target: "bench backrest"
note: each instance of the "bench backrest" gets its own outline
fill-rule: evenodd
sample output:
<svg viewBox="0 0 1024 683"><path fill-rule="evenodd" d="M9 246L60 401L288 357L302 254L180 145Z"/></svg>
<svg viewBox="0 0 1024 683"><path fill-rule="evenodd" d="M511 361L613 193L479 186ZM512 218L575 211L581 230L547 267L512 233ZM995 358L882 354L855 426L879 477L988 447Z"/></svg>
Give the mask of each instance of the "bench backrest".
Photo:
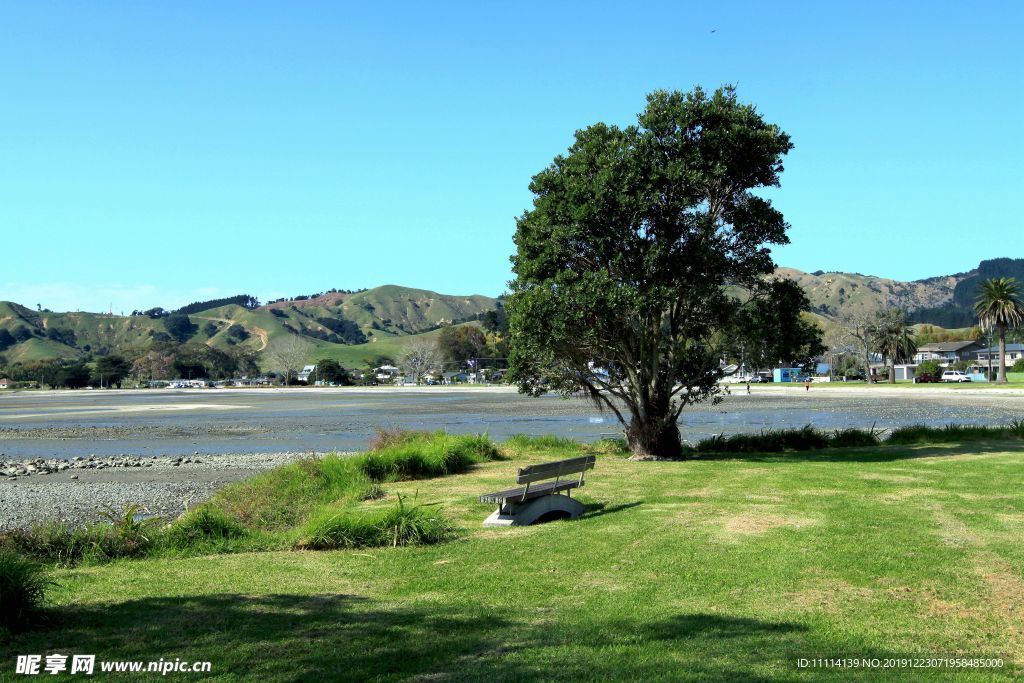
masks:
<svg viewBox="0 0 1024 683"><path fill-rule="evenodd" d="M517 484L527 484L542 480L551 479L571 474L582 473L587 470L594 468L597 456L590 455L558 461L528 466L518 470Z"/></svg>

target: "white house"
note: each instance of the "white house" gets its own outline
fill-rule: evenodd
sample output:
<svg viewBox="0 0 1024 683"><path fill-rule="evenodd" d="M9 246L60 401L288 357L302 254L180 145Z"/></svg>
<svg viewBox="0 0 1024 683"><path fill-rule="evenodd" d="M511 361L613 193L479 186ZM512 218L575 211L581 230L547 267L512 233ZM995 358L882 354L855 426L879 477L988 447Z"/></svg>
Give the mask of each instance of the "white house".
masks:
<svg viewBox="0 0 1024 683"><path fill-rule="evenodd" d="M991 357L992 367L997 369L999 362L999 346L988 347L977 351L977 362L979 366L987 367ZM1024 358L1024 344L1018 343L1010 343L1006 345L1005 363L1006 367L1012 367L1019 359Z"/></svg>
<svg viewBox="0 0 1024 683"><path fill-rule="evenodd" d="M316 370L316 364L310 365L305 365L302 369L297 375L297 379L300 381L307 382L310 375Z"/></svg>
<svg viewBox="0 0 1024 683"><path fill-rule="evenodd" d="M400 371L398 367L391 365L384 365L374 369L374 375L378 381L391 381L400 375Z"/></svg>

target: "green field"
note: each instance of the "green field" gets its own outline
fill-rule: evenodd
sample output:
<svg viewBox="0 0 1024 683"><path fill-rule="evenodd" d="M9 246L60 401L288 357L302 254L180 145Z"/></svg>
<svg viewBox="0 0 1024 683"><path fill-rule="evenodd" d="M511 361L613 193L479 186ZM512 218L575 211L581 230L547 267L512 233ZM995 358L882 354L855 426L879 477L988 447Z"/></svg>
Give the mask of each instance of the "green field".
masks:
<svg viewBox="0 0 1024 683"><path fill-rule="evenodd" d="M591 510L581 521L485 531L479 524L491 510L474 496L510 484L517 466L566 456L573 448L536 447L509 451L506 459L477 466L467 474L384 485L388 496L367 506L393 506L397 494L438 504L460 529L459 539L436 546L321 552L275 552L127 561L55 571L58 586L50 628L18 636L3 646L10 653L65 651L97 654L100 659L208 659L218 680L786 680L816 677L794 666L798 656L1000 655L1017 666L1024 664L1024 449L1017 443L981 443L966 445L893 447L685 462L636 462L602 455L581 496ZM964 679L1010 678L1009 671L961 673ZM862 673L868 679L905 680L907 671ZM12 677L13 658L6 658L0 677Z"/></svg>

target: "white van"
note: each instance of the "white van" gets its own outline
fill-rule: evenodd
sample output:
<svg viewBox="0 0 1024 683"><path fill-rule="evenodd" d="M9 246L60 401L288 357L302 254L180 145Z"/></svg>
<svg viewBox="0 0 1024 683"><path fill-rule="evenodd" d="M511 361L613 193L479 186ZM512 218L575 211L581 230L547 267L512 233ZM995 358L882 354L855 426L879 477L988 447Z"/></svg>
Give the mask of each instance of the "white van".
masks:
<svg viewBox="0 0 1024 683"><path fill-rule="evenodd" d="M972 381L963 371L948 370L943 372L942 377L942 382L955 382L959 383Z"/></svg>

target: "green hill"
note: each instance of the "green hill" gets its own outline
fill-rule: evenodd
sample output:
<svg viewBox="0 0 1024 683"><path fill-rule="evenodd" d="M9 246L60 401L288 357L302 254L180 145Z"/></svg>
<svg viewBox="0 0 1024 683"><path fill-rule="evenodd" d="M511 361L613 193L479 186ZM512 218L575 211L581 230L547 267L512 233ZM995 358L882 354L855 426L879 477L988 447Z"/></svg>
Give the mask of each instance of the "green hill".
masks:
<svg viewBox="0 0 1024 683"><path fill-rule="evenodd" d="M380 355L396 356L408 338L435 334L442 325L468 323L496 306L497 299L479 295L461 296L445 295L430 291L389 285L354 293L332 292L310 297L303 296L251 308L232 303L204 309L199 305L190 305L188 318L194 329L187 341L206 344L224 351L235 346L261 353L276 339L297 335L309 343L315 358L334 358L347 365L361 365L365 359ZM14 302L0 302L0 338L9 342L0 346L0 353L9 363L84 356L88 354L144 350L156 342L172 339L167 317L144 315L116 316L96 313L35 311Z"/></svg>
<svg viewBox="0 0 1024 683"><path fill-rule="evenodd" d="M795 280L809 296L813 312L834 320L850 315L873 312L890 308L901 308L910 311L913 322L931 324L947 328L968 328L977 323L972 309L978 285L982 280L994 277L1014 277L1024 284L1024 259L1001 258L983 261L975 268L966 272L907 282L855 273L821 272L808 273L790 268L778 268L775 274Z"/></svg>

